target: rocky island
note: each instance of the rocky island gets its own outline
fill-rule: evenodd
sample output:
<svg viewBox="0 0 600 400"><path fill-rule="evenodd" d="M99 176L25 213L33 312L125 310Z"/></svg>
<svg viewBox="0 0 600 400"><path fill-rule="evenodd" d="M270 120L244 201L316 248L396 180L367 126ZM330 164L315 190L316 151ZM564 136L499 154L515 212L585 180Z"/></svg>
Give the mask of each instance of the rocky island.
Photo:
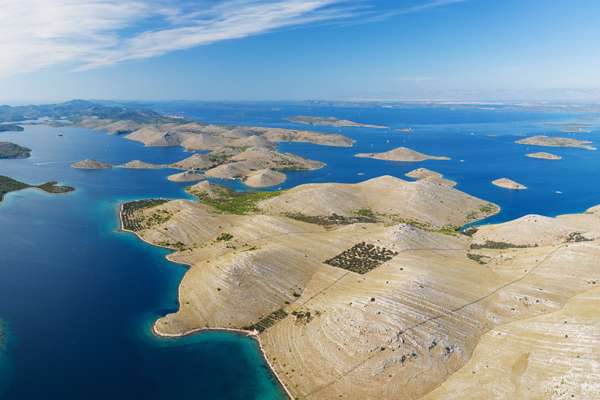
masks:
<svg viewBox="0 0 600 400"><path fill-rule="evenodd" d="M289 118L289 121L297 123L312 125L316 125L336 127L357 127L379 129L383 129L388 128L385 126L377 125L361 123L345 119L338 119L334 117L326 117L304 116L297 116Z"/></svg>
<svg viewBox="0 0 600 400"><path fill-rule="evenodd" d="M206 171L206 176L215 178L226 179L240 179L244 181L256 175L257 171L268 169L282 172L287 171L314 170L322 168L326 165L321 162L313 160L308 160L296 155L289 153L282 153L266 148L249 148L249 149L229 157L225 161ZM274 184L281 183L282 176L278 174L279 178L274 180ZM272 177L276 174L270 173Z"/></svg>
<svg viewBox="0 0 600 400"><path fill-rule="evenodd" d="M72 168L79 169L92 170L109 169L113 168L111 164L95 160L87 159L71 164Z"/></svg>
<svg viewBox="0 0 600 400"><path fill-rule="evenodd" d="M11 192L22 190L30 188L34 188L39 189L48 193L54 193L56 194L69 192L74 191L74 188L67 186L58 185L58 182L52 181L39 185L33 185L27 184L5 176L0 176L0 201L2 201L5 195Z"/></svg>
<svg viewBox="0 0 600 400"><path fill-rule="evenodd" d="M598 361L594 351L600 340L596 334L597 318L591 317L600 300L600 277L596 261L600 254L600 207L581 214L550 218L533 216L499 225L488 225L462 234L456 227L498 213L498 207L452 188L422 179L413 183L386 176L355 184L310 184L279 192L236 193L203 181L189 189L199 202L159 200L122 208L124 227L148 242L175 250L168 259L191 266L179 287L179 310L156 321L153 331L162 336L179 336L206 329L237 329L257 336L268 362L293 398L334 399L393 398L397 399L520 398L523 391L537 398L549 398L558 384L561 392L592 399L600 384L588 376ZM472 386L474 376L483 378L489 384Z"/></svg>
<svg viewBox="0 0 600 400"><path fill-rule="evenodd" d="M26 158L30 157L31 153L31 149L13 143L7 142L0 142L0 159L19 159Z"/></svg>
<svg viewBox="0 0 600 400"><path fill-rule="evenodd" d="M579 148L589 150L597 150L593 145L592 147L593 142L586 140L580 140L571 138L553 137L546 136L542 135L539 135L519 140L515 143L526 145L531 145L549 147L564 147Z"/></svg>
<svg viewBox="0 0 600 400"><path fill-rule="evenodd" d="M450 158L441 156L434 156L421 153L405 147L400 147L386 152L380 153L360 153L355 155L355 157L364 158L370 158L380 160L392 161L407 162L418 162L428 160L450 160Z"/></svg>
<svg viewBox="0 0 600 400"><path fill-rule="evenodd" d="M493 181L492 182L493 185L506 189L513 190L526 190L527 188L526 186L507 178L500 178Z"/></svg>
<svg viewBox="0 0 600 400"><path fill-rule="evenodd" d="M338 134L326 134L308 131L291 130L279 128L245 127L229 127L213 125L204 125L194 122L182 124L173 123L158 125L147 125L127 135L127 139L140 142L147 146L180 146L190 151L197 150L217 151L228 148L236 149L252 147L274 148L277 142L301 142L340 147L351 147L353 143L351 139ZM96 129L103 129L105 125L98 123L93 125L88 122L87 126Z"/></svg>
<svg viewBox="0 0 600 400"><path fill-rule="evenodd" d="M281 153L269 148L261 147L250 147L245 150L239 149L229 149L208 153L197 153L183 160L166 165L152 164L137 160L131 161L119 166L123 168L140 169L156 169L167 168L184 170L186 172L171 175L168 180L182 182L205 179L204 175L199 175L199 171L205 171L205 175L209 177L223 179L239 179L249 187L262 188L282 184L287 178L285 171L315 170L324 167L324 163L312 160L308 160L290 153Z"/></svg>
<svg viewBox="0 0 600 400"><path fill-rule="evenodd" d="M530 153L526 155L527 157L539 159L552 160L561 160L562 158L561 156L555 155L551 153L543 152L538 152L534 153Z"/></svg>

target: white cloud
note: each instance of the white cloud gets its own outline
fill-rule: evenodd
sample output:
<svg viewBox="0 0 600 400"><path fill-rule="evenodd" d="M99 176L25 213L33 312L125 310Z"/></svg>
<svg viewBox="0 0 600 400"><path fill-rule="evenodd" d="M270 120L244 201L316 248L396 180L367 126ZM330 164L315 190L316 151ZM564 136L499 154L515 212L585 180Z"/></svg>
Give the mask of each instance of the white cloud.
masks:
<svg viewBox="0 0 600 400"><path fill-rule="evenodd" d="M171 51L184 49L230 39L236 39L271 31L280 28L352 17L356 9L339 0L296 0L274 1L239 0L219 5L187 15L178 12L168 17L175 25L163 29L144 32L121 42L118 48L89 59L84 68L91 68L123 61L158 56Z"/></svg>
<svg viewBox="0 0 600 400"><path fill-rule="evenodd" d="M22 72L27 72L51 65L86 58L93 54L119 45L117 31L132 24L152 11L144 1L92 0L0 0L0 53L3 59L0 63L0 77Z"/></svg>
<svg viewBox="0 0 600 400"><path fill-rule="evenodd" d="M347 21L361 17L367 20L378 13L371 0L232 0L228 1L198 0L0 0L0 53L2 57L0 64L0 78L59 64L72 64L74 69L89 69L130 60L154 57L170 52L230 39L237 39L289 27L333 21ZM458 0L432 0L405 8L400 8L387 14L414 12L462 1Z"/></svg>

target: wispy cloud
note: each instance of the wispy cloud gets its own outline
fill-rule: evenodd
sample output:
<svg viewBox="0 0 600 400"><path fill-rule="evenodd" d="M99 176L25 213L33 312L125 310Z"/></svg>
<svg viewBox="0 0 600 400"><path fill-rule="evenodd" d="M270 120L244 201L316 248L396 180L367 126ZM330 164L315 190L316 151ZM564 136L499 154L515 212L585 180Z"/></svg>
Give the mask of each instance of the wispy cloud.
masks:
<svg viewBox="0 0 600 400"><path fill-rule="evenodd" d="M0 64L0 78L18 73L27 72L58 64L72 64L74 69L90 69L131 60L155 57L171 52L231 39L237 39L285 28L328 22L357 21L367 22L371 19L389 18L394 15L412 13L460 2L465 0L426 0L381 11L376 7L375 0L233 0L227 1L197 0L0 0L0 50L2 57Z"/></svg>

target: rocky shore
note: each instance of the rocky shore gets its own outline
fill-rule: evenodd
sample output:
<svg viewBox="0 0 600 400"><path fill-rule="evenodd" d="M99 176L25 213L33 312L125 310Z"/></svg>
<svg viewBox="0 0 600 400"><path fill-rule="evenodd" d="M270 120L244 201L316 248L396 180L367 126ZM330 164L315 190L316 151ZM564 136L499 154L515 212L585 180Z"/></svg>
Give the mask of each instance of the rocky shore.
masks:
<svg viewBox="0 0 600 400"><path fill-rule="evenodd" d="M525 190L528 188L524 185L507 178L500 178L493 181L492 182L493 185L506 189L513 190Z"/></svg>

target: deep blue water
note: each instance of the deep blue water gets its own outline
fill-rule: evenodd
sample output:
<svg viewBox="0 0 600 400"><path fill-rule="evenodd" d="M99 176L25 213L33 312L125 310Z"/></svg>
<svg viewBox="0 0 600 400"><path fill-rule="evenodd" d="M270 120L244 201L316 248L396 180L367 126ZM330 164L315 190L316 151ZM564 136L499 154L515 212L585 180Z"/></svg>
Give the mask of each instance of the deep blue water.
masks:
<svg viewBox="0 0 600 400"><path fill-rule="evenodd" d="M51 195L33 190L11 193L0 206L0 317L9 328L8 354L0 354L0 389L7 384L2 399L245 399L278 399L283 398L252 339L225 333L208 333L180 339L158 339L151 334L150 325L157 317L176 308L177 286L186 269L163 259L167 251L146 245L132 235L118 232L117 205L121 200L148 197L184 197L182 186L168 182L165 178L171 171L139 171L119 169L108 171L81 171L68 167L71 162L88 157L117 162L140 158L156 162L171 162L187 156L181 149L149 149L124 139L80 129L54 129L43 127L28 127L25 133L1 135L2 140L10 140L34 149L32 158L24 160L3 160L0 164L0 173L27 182L36 183L56 179L78 188L76 192L64 195Z"/></svg>
<svg viewBox="0 0 600 400"><path fill-rule="evenodd" d="M148 197L186 197L182 185L169 182L164 178L173 171L144 171L134 170L82 171L69 168L70 163L87 157L120 164L135 158L165 164L190 155L178 148L147 148L122 138L82 129L57 129L31 125L23 133L0 133L0 141L10 141L33 148L32 158L24 160L0 160L0 173L32 184L55 179L77 188L76 192L64 195L49 195L32 189L11 194L0 205L0 317L9 332L8 350L0 353L0 398L5 399L96 399L117 398L175 399L279 399L283 397L251 339L227 333L207 333L180 339L158 339L149 332L153 319L177 308L177 286L186 269L165 260L165 250L148 246L131 235L118 232L117 207L120 201ZM417 167L431 168L458 182L458 188L502 206L502 212L490 221L504 221L530 213L550 215L581 211L600 203L600 152L560 148L531 148L513 143L520 137L532 134L562 135L555 123L563 121L598 122L597 116L499 110L406 107L397 109L368 107L335 107L266 103L224 104L162 103L151 106L166 113L176 113L214 123L276 126L302 128L308 127L287 122L285 118L300 114L330 116L386 125L394 129L331 128L310 127L317 130L342 133L356 139L354 148L336 148L294 143L282 144L279 149L326 162L329 166L319 171L290 173L284 188L307 182L355 182L385 174L400 176ZM427 153L452 157L452 161L431 161L420 163L400 163L354 158L355 153L387 150L402 145ZM493 187L489 181L505 176L530 186L528 191L515 192ZM549 151L564 157L559 162L525 158L529 151ZM573 135L600 144L598 125L593 132ZM411 126L414 132L408 135L393 130Z"/></svg>
<svg viewBox="0 0 600 400"><path fill-rule="evenodd" d="M280 149L325 162L327 167L317 171L288 174L290 179L281 187L292 187L305 182L357 182L373 177L388 174L404 178L404 174L418 167L425 167L442 173L448 178L458 182L458 189L498 204L502 207L502 212L486 222L507 221L531 213L553 216L566 213L581 212L592 206L600 204L600 151L590 151L581 149L526 146L514 143L523 137L540 134L590 140L600 149L600 115L538 112L501 107L494 109L487 107L426 107L404 106L395 108L314 106L290 103L240 103L202 104L181 102L151 104L155 108L163 112L185 116L212 123L275 126L299 129L309 129L342 134L352 137L356 142L353 148L333 148L308 144L292 143L281 144ZM387 151L400 145L425 153L451 157L452 161L428 161L420 163L401 163L352 157L355 153ZM315 127L291 123L286 119L296 115L333 116L361 122L389 126L390 129L339 128ZM510 191L493 186L490 181L503 177L508 177L529 187L527 191ZM591 133L566 134L561 132L561 124L575 122L592 125ZM560 162L527 158L525 154L540 151L550 152L564 157ZM404 134L395 129L413 127L412 134Z"/></svg>

